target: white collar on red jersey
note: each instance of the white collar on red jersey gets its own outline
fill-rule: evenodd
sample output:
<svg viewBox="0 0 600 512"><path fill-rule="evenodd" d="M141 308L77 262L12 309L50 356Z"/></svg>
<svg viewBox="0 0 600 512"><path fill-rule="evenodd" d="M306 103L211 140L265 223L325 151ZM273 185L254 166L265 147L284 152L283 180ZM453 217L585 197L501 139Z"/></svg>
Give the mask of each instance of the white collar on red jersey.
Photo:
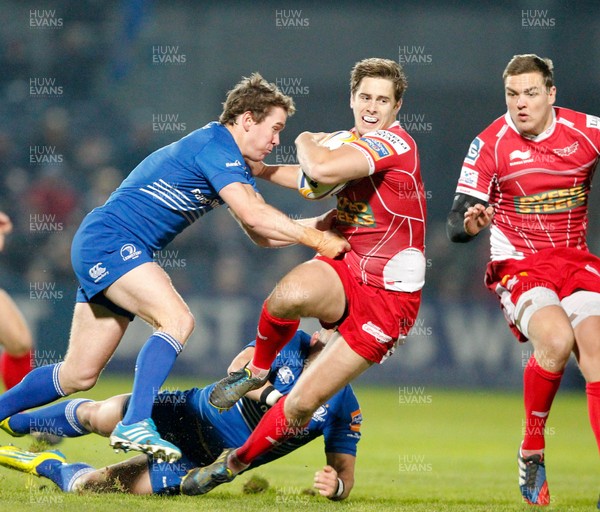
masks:
<svg viewBox="0 0 600 512"><path fill-rule="evenodd" d="M512 129L516 132L522 137L528 140L535 142L540 142L550 137L553 133L555 129L556 125L556 112L554 108L552 110L552 121L549 127L545 131L541 133L536 136L531 136L525 135L519 132L511 118L509 112L506 112L505 117L506 122L509 126Z"/></svg>

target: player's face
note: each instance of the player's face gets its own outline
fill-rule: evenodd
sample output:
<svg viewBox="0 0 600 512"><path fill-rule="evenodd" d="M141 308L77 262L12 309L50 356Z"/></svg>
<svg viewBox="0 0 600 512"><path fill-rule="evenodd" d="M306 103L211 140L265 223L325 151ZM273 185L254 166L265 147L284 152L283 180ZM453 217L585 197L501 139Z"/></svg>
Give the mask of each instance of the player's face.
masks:
<svg viewBox="0 0 600 512"><path fill-rule="evenodd" d="M382 78L366 77L361 81L357 90L351 98L351 107L354 113L355 128L360 136L379 129L386 129L395 122L401 103L395 101L393 84L390 80Z"/></svg>
<svg viewBox="0 0 600 512"><path fill-rule="evenodd" d="M532 72L507 77L505 81L505 96L509 114L513 122L521 134L531 136L537 136L550 126L553 118L552 107L556 98L556 87L547 88L544 84L542 73Z"/></svg>
<svg viewBox="0 0 600 512"><path fill-rule="evenodd" d="M284 129L287 118L287 113L282 107L274 107L262 122L258 123L254 122L251 115L243 120L247 129L246 145L245 143L242 153L245 158L254 161L261 161L269 155L275 146L280 145L280 132Z"/></svg>

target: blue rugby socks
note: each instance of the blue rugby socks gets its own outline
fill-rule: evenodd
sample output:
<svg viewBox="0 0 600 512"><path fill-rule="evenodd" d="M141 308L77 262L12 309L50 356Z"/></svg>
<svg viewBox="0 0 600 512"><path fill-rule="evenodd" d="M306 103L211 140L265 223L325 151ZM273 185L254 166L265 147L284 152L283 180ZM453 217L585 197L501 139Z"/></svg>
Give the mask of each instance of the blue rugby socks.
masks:
<svg viewBox="0 0 600 512"><path fill-rule="evenodd" d="M25 376L21 382L0 396L0 421L19 412L38 406L46 404L66 395L60 386L58 379L58 373L62 363L42 366L34 369Z"/></svg>
<svg viewBox="0 0 600 512"><path fill-rule="evenodd" d="M36 468L38 475L49 479L53 482L64 492L72 492L78 490L75 486L80 476L96 470L92 466L82 463L66 464L54 459L50 459L39 464Z"/></svg>
<svg viewBox="0 0 600 512"><path fill-rule="evenodd" d="M19 434L30 434L36 432L55 435L61 437L78 437L89 433L78 420L76 412L78 407L83 403L92 401L87 399L74 399L61 402L30 412L21 413L11 416L9 420L9 426L12 431Z"/></svg>
<svg viewBox="0 0 600 512"><path fill-rule="evenodd" d="M170 335L157 330L145 343L137 357L135 375L132 393L127 411L122 421L122 425L130 425L150 417L155 399L161 387L168 376L179 354L183 348L182 344Z"/></svg>

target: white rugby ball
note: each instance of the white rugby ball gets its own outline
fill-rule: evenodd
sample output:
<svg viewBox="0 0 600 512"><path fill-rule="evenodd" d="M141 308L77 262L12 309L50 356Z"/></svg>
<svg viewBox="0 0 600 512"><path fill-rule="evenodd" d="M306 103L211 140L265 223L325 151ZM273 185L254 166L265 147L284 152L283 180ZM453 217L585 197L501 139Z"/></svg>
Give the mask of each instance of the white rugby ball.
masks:
<svg viewBox="0 0 600 512"><path fill-rule="evenodd" d="M344 130L333 132L324 137L320 142L320 145L327 147L331 150L339 148L342 144L350 142L358 139L352 132Z"/></svg>
<svg viewBox="0 0 600 512"><path fill-rule="evenodd" d="M346 186L346 182L335 184L321 184L311 178L300 169L298 176L298 180L297 184L299 193L305 198L309 200L320 200L334 195L341 191ZM345 130L341 130L329 134L321 140L319 144L333 150L337 149L344 144L358 139L353 133Z"/></svg>

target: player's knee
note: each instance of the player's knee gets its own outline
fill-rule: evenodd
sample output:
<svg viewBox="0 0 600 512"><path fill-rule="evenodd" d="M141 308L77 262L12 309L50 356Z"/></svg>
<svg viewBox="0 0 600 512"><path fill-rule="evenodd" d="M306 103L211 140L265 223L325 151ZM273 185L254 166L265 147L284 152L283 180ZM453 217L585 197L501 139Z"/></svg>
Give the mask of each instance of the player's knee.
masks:
<svg viewBox="0 0 600 512"><path fill-rule="evenodd" d="M276 317L287 318L291 316L302 316L304 308L307 302L308 293L302 283L293 281L281 281L276 287L269 297L267 303L267 308L270 314Z"/></svg>
<svg viewBox="0 0 600 512"><path fill-rule="evenodd" d="M76 372L69 372L68 368L61 368L60 379L60 383L61 387L66 394L70 394L81 391L86 391L94 387L99 377L99 373L89 369L81 368Z"/></svg>
<svg viewBox="0 0 600 512"><path fill-rule="evenodd" d="M286 399L284 406L284 413L288 421L292 421L304 424L304 423L308 422L320 404L309 397L290 394Z"/></svg>
<svg viewBox="0 0 600 512"><path fill-rule="evenodd" d="M192 333L195 327L195 319L193 315L190 311L186 311L180 315L180 317L177 323L178 327L179 335L177 338L181 343L185 343L185 342L189 337Z"/></svg>
<svg viewBox="0 0 600 512"><path fill-rule="evenodd" d="M568 361L574 346L574 338L572 333L568 332L562 333L556 332L554 333L546 333L541 340L539 339L534 342L536 359L541 366L550 371L562 371Z"/></svg>
<svg viewBox="0 0 600 512"><path fill-rule="evenodd" d="M157 322L156 329L168 333L181 343L185 343L195 328L195 318L189 310L183 310L171 315L168 319L163 322Z"/></svg>
<svg viewBox="0 0 600 512"><path fill-rule="evenodd" d="M90 401L88 402L84 402L79 405L76 410L76 414L77 420L85 429L89 431L93 431L92 425L93 425L97 417L99 406L99 402Z"/></svg>

